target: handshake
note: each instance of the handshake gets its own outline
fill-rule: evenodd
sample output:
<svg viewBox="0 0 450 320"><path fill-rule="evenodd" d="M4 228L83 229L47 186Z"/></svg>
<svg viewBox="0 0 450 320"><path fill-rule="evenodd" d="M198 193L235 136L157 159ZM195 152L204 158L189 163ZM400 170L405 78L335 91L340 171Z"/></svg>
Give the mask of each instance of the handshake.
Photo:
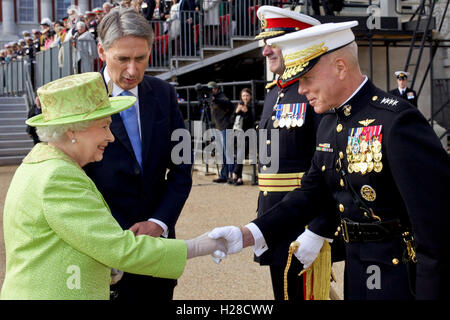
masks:
<svg viewBox="0 0 450 320"><path fill-rule="evenodd" d="M215 262L219 263L222 259L226 258L227 254L239 253L243 248L242 231L237 227L230 226L224 227L216 228L193 239L186 240L187 250L187 257L188 259L200 256L211 254Z"/></svg>
<svg viewBox="0 0 450 320"><path fill-rule="evenodd" d="M186 240L187 248L187 259L191 258L211 254L215 262L218 263L228 255L241 252L243 248L254 244L255 240L248 228L240 228L233 226L217 227L211 231L193 239ZM300 247L294 254L299 261L303 264L305 269L311 265L317 257L322 247L323 243L326 239L307 229L295 240L300 243Z"/></svg>

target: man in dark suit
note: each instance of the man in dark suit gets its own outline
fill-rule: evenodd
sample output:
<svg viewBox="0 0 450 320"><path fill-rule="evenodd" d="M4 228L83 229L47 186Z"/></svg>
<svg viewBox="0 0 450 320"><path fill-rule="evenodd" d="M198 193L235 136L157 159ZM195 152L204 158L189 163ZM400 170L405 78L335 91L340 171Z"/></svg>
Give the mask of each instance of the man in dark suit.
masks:
<svg viewBox="0 0 450 320"><path fill-rule="evenodd" d="M416 92L410 88L407 87L409 73L404 71L396 71L395 73L396 79L397 77L398 88L390 91L389 93L402 98L403 99L407 101L416 107L417 107L417 100L418 98Z"/></svg>
<svg viewBox="0 0 450 320"><path fill-rule="evenodd" d="M102 73L106 84L111 95L133 95L137 97L137 102L130 113L123 112L112 117L111 129L116 139L106 150L102 161L85 167L86 172L93 180L108 204L114 217L124 229L131 229L136 235L144 234L156 237L175 238L175 225L190 191L192 183L191 170L191 161L177 165L171 160L171 150L179 141L171 141L171 134L177 129L185 129L184 122L178 107L174 88L166 82L144 74L148 63L153 38L153 34L150 26L144 17L131 8L111 11L103 20L98 28L99 40L98 51L100 58L107 64ZM125 273L121 281L111 287L117 298L127 300L146 299L172 299L176 281Z"/></svg>

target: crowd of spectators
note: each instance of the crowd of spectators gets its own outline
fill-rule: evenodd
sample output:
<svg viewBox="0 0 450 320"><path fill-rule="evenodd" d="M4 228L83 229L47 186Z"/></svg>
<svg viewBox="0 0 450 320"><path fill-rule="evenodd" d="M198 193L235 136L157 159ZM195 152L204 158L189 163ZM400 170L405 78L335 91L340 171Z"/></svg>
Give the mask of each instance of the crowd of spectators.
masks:
<svg viewBox="0 0 450 320"><path fill-rule="evenodd" d="M273 5L281 5L287 1L251 0L153 0L124 0L111 3L106 1L102 7L95 8L91 11L80 12L78 5L72 5L67 8L67 16L55 22L45 16L40 22L40 28L22 32L23 38L15 42L11 42L4 45L4 49L0 50L0 64L21 59L26 56L33 59L36 53L60 45L64 42L72 40L74 47L77 39L97 39L97 26L105 14L117 7L131 7L142 13L149 22L154 23L163 22L163 27L159 28L157 36L163 34L169 34L171 40L179 39L181 34L185 35L182 40L192 42L193 40L192 30L185 30L188 25L199 22L198 17L199 13L203 13L203 22L205 29L205 44L218 43L214 40L218 36L219 17L230 13L235 28L242 29L239 35L250 36L249 28L239 28L239 23L244 24L248 17L248 9L252 6L268 4Z"/></svg>

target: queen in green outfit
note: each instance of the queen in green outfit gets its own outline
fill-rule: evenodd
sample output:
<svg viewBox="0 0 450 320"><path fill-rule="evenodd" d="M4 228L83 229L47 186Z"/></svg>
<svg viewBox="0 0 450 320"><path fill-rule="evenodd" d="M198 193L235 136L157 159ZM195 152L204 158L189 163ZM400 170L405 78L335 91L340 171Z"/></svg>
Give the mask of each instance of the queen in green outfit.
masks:
<svg viewBox="0 0 450 320"><path fill-rule="evenodd" d="M42 143L37 144L25 158L15 173L6 197L3 217L6 254L6 272L0 299L108 299L112 268L133 273L176 279L183 273L187 258L203 255L212 254L217 250L226 251L223 242L208 238L206 234L190 240L154 238L146 235L135 236L132 231L122 229L112 216L107 204L93 182L81 168L88 163L101 160L108 143L115 140L109 128L111 121L110 115L121 111L133 105L136 98L128 96L109 98L100 73L85 73L56 80L38 89L43 113L28 120L27 124L36 127Z"/></svg>

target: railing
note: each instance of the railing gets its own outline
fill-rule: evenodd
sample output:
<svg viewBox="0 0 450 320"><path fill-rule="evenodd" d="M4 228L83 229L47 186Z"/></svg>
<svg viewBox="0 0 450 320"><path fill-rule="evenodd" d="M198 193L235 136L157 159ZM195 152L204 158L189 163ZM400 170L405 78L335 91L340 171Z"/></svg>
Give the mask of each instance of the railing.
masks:
<svg viewBox="0 0 450 320"><path fill-rule="evenodd" d="M442 126L446 128L450 128L450 79L433 79L433 105L437 107L432 109L432 113L429 121L436 121Z"/></svg>
<svg viewBox="0 0 450 320"><path fill-rule="evenodd" d="M256 123L258 122L261 114L266 90L265 87L268 81L258 80L250 80L248 81L241 81L218 83L217 84L234 105L235 106L240 100L240 91L245 87L250 88L252 95L252 100L254 107L252 111ZM211 106L205 105L202 101L204 97L202 98L198 89L200 87L206 88L206 84L196 84L198 85L182 86L175 87L177 93L179 106L184 118L188 121L187 127L191 130L191 121L201 120L202 111L203 112Z"/></svg>

